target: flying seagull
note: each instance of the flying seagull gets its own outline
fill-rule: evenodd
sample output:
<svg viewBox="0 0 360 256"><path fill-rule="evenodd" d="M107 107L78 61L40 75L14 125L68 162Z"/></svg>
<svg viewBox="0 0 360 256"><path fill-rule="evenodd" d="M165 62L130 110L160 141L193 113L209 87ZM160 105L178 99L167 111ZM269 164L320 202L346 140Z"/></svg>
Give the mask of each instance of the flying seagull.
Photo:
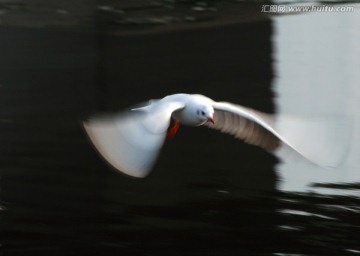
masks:
<svg viewBox="0 0 360 256"><path fill-rule="evenodd" d="M166 139L174 136L180 124L190 126L205 126L229 134L250 144L258 146L268 151L275 151L279 145L285 145L316 164L318 150L313 150L309 153L313 147L303 147L303 138L297 134L286 132L286 130L298 131L302 124L295 119L291 120L292 126L286 123L285 127L291 127L291 129L283 129L276 127L276 118L268 114L238 105L226 102L217 102L205 96L198 94L180 94L170 95L158 100L151 100L144 106L109 117L91 118L83 123L86 132L96 149L105 160L117 170L134 177L144 177L149 174L155 162ZM324 134L323 130L317 133L315 128L310 128L310 132L317 139ZM171 128L171 119L175 121ZM316 124L323 129L325 126ZM319 162L325 162L320 158ZM328 153L325 157L329 158ZM325 143L329 141L324 139Z"/></svg>

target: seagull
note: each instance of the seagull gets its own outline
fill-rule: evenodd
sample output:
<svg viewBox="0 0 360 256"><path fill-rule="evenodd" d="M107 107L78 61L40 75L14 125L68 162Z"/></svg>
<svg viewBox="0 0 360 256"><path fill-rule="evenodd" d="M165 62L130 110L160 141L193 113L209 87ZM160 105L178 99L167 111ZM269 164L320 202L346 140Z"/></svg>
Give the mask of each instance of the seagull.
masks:
<svg viewBox="0 0 360 256"><path fill-rule="evenodd" d="M239 105L227 102L217 102L203 95L179 93L155 100L151 100L143 106L119 113L109 117L103 117L91 118L83 123L84 129L95 148L108 164L119 171L133 177L142 178L148 175L153 167L164 143L168 139L174 137L180 125L196 126L205 126L232 135L236 138L253 145L258 146L270 152L274 152L280 145L285 145L311 161L312 154L307 154L301 147L303 140L298 134L288 137L297 139L298 143L293 144L275 125L276 119L271 115ZM301 126L299 122L295 122L294 130ZM317 134L318 138L324 132ZM310 133L315 133L313 128Z"/></svg>

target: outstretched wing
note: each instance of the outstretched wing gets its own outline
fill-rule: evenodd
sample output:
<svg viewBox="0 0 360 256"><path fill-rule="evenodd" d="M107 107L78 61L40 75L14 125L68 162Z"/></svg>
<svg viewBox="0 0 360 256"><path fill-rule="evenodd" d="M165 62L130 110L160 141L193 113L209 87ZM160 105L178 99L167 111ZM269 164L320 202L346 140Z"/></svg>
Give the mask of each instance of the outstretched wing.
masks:
<svg viewBox="0 0 360 256"><path fill-rule="evenodd" d="M162 104L156 103L143 108L136 109L128 113L124 113L111 117L95 118L83 123L85 130L94 146L103 158L112 166L117 170L134 177L144 177L149 173L155 162L158 156L166 137L167 129L170 123L171 116L173 112L184 107L183 103L175 102L167 102Z"/></svg>
<svg viewBox="0 0 360 256"><path fill-rule="evenodd" d="M273 115L267 114L237 105L225 102L215 102L213 105L215 111L214 116L214 125L208 123L207 126L233 135L237 138L241 139L250 144L259 146L269 151L274 151L280 145L284 145L291 148L305 158L318 165L335 167L344 159L348 142L347 133L339 134L339 126L346 127L350 126L348 120L343 118L320 117L314 118L308 117L304 118L280 115Z"/></svg>
<svg viewBox="0 0 360 256"><path fill-rule="evenodd" d="M239 139L241 139L250 144L259 146L269 151L276 149L283 138L272 128L273 118L267 114L237 105L225 102L216 102L212 104L215 111L214 116L214 124L206 124L208 127L213 128L232 135Z"/></svg>

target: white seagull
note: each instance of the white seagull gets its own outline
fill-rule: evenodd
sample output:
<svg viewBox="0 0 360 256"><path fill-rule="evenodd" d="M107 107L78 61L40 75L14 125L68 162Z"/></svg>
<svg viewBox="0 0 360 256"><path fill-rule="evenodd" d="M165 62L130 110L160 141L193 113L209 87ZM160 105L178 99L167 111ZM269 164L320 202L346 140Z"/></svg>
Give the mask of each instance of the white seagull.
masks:
<svg viewBox="0 0 360 256"><path fill-rule="evenodd" d="M121 113L111 117L93 118L83 123L85 130L96 149L107 162L117 170L134 177L145 177L151 170L167 137L174 136L180 124L191 126L199 126L203 125L232 135L236 138L241 139L250 144L259 146L269 151L274 151L280 144L288 146L312 162L323 164L323 159L316 156L319 150L316 149L309 153L313 147L302 147L305 138L301 138L301 134L288 133L288 137L283 134L283 130L277 128L274 116L257 111L238 105L226 102L217 102L205 96L198 94L181 94L170 95L158 100L151 100L145 106L132 109L126 113ZM302 125L292 118L293 125L284 125L297 132ZM310 133L315 135L315 139L319 141L324 132L317 132L312 127ZM328 165L337 165L334 157L324 154L327 159L335 160ZM173 126L169 129L171 118L175 120ZM324 128L323 124L316 126ZM324 142L329 142L325 137Z"/></svg>

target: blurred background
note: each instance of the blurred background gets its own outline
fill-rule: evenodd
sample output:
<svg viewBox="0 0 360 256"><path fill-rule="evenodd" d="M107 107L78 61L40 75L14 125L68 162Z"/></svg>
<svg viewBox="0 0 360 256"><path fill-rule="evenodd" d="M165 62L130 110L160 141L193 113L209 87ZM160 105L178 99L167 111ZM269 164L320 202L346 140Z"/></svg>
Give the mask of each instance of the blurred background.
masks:
<svg viewBox="0 0 360 256"><path fill-rule="evenodd" d="M359 142L360 56L360 4L352 1L306 2L306 6L331 7L353 7L353 11L295 11L290 8L305 5L297 1L256 2L252 1L198 0L98 0L56 1L34 0L0 0L0 255L148 255L360 255L360 146ZM350 119L351 127L340 129L333 135L347 133L349 144L340 167L330 169L319 167L301 159L271 154L210 129L181 127L177 136L166 144L152 173L146 179L134 179L116 172L107 166L93 149L82 130L81 121L94 114L115 112L140 102L178 92L203 94L216 100L233 102L265 112L306 116L330 116Z"/></svg>

